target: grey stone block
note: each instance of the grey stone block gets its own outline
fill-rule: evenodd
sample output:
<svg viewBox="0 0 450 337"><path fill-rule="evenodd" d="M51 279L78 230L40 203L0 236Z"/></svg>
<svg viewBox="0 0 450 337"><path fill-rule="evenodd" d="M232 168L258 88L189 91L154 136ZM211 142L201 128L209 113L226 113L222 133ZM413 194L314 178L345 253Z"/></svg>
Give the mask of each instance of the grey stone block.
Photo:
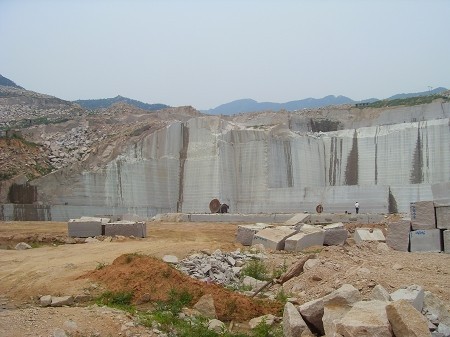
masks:
<svg viewBox="0 0 450 337"><path fill-rule="evenodd" d="M434 203L433 201L419 201L410 203L410 213L412 225L412 230L427 229L432 229L436 228L436 221Z"/></svg>
<svg viewBox="0 0 450 337"><path fill-rule="evenodd" d="M419 312L421 312L424 304L424 300L425 294L424 290L421 286L417 285L411 285L406 288L402 289L398 289L398 290L390 294L392 301L397 301L402 299L406 300L412 304Z"/></svg>
<svg viewBox="0 0 450 337"><path fill-rule="evenodd" d="M446 205L448 206L437 206L435 207L436 221L437 228L442 229L450 229L450 205Z"/></svg>
<svg viewBox="0 0 450 337"><path fill-rule="evenodd" d="M285 240L296 233L296 231L286 226L277 226L279 227L267 228L262 230L255 234L252 241L252 245L258 244L262 244L265 248L275 250L283 250L285 246Z"/></svg>
<svg viewBox="0 0 450 337"><path fill-rule="evenodd" d="M250 246L252 243L253 238L256 233L268 227L269 225L262 223L255 223L257 224L247 225L239 225L237 229L236 240L238 242L245 246Z"/></svg>
<svg viewBox="0 0 450 337"><path fill-rule="evenodd" d="M70 219L68 223L68 237L92 237L102 235L102 222L98 220L78 219Z"/></svg>
<svg viewBox="0 0 450 337"><path fill-rule="evenodd" d="M402 251L409 251L409 242L411 227L411 220L406 218L399 221L390 223L389 222L388 226L386 238L386 242L389 247L395 250Z"/></svg>
<svg viewBox="0 0 450 337"><path fill-rule="evenodd" d="M343 245L348 237L348 232L345 228L342 222L337 222L339 223L335 223L328 225L324 226L323 228L325 232L324 240L323 244L328 246L333 245Z"/></svg>
<svg viewBox="0 0 450 337"><path fill-rule="evenodd" d="M285 244L285 250L290 251L301 251L310 247L315 246L322 246L324 241L325 234L324 230L320 228L316 228L310 225L304 225L301 229L299 233L293 235L286 239Z"/></svg>
<svg viewBox="0 0 450 337"><path fill-rule="evenodd" d="M146 223L142 222L122 221L117 222L104 224L105 230L104 235L109 236L119 235L126 236L142 237L146 237Z"/></svg>
<svg viewBox="0 0 450 337"><path fill-rule="evenodd" d="M443 234L443 240L444 248L444 252L450 254L450 230L444 230L442 234Z"/></svg>
<svg viewBox="0 0 450 337"><path fill-rule="evenodd" d="M301 223L305 223L309 220L310 216L310 214L303 213L299 213L297 214L288 220L283 224L286 226L295 226Z"/></svg>
<svg viewBox="0 0 450 337"><path fill-rule="evenodd" d="M363 241L376 241L385 242L385 237L383 233L380 229L357 228L355 231L354 235L354 239L356 243L360 243Z"/></svg>
<svg viewBox="0 0 450 337"><path fill-rule="evenodd" d="M410 252L439 252L442 250L441 243L441 230L437 229L433 229L429 230L417 230L410 232Z"/></svg>

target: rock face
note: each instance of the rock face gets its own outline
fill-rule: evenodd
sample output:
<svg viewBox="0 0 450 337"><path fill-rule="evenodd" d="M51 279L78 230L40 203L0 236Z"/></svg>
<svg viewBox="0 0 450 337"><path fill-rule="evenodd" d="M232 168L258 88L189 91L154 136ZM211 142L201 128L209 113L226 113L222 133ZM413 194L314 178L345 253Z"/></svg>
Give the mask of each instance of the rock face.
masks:
<svg viewBox="0 0 450 337"><path fill-rule="evenodd" d="M299 114L279 115L260 115L253 120L244 120L244 115L229 121L217 116L201 116L169 123L155 131L150 125L139 124L141 132L132 144L119 146L114 143L102 144L81 155L84 161L103 158L101 165L82 170L67 168L31 182L37 189L37 201L49 205L68 205L51 209L52 218L56 219L59 212L75 212L72 208L84 206L93 214L106 214L125 213L130 209L138 215L150 217L158 213L183 212L209 213L208 204L215 197L228 204L233 213L255 213L298 212L300 204L303 211L313 212L319 203L325 206L327 212L342 212L351 209L356 199L361 204L360 211L386 213L390 210L408 213L410 202L418 200L432 200L449 198L450 155L441 155L450 153L450 132L449 128L450 102L425 106L376 111L379 115L379 120L351 124L355 128L324 132L309 132L307 119ZM397 113L405 118L398 124L370 126L379 123L394 123L398 118ZM424 122L414 122L414 118L420 118Z"/></svg>

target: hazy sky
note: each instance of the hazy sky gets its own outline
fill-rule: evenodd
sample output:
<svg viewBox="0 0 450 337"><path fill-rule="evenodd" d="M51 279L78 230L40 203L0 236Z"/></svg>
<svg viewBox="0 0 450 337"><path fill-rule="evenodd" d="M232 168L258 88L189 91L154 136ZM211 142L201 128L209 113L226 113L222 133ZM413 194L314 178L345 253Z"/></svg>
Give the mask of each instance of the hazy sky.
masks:
<svg viewBox="0 0 450 337"><path fill-rule="evenodd" d="M258 101L283 102L311 97L318 98L331 94L344 95L356 100L372 97L385 98L397 93L423 91L440 86L450 88L450 0L310 0L121 0L0 0L0 73L27 89L69 100L113 97L120 95L150 103L163 103L174 106L191 105L199 109L208 109L239 98L252 98Z"/></svg>

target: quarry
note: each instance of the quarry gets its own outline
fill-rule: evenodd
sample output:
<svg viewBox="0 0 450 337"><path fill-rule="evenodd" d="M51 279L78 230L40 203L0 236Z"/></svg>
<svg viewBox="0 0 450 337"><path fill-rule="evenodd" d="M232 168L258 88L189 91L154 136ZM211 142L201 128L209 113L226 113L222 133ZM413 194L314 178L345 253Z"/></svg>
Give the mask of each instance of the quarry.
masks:
<svg viewBox="0 0 450 337"><path fill-rule="evenodd" d="M171 335L160 325L144 326L142 318L93 303L105 291L131 291L136 312L154 309L154 303L182 284L195 297L181 315L192 322L198 313L208 318L209 328L220 336L220 331L251 333L263 321L282 333L269 336L411 336L450 337L450 293L447 286L450 269L450 111L449 92L421 104L377 107L346 105L294 111L266 111L233 115L205 115L188 106L150 112L121 103L93 113L71 103L29 91L0 87L0 125L10 127L0 138L0 249L0 330L7 336L104 336L113 335L161 337ZM268 266L271 275L262 281L240 273L253 260ZM214 199L228 206L227 213L218 213L209 206ZM361 205L356 215L355 201Z"/></svg>

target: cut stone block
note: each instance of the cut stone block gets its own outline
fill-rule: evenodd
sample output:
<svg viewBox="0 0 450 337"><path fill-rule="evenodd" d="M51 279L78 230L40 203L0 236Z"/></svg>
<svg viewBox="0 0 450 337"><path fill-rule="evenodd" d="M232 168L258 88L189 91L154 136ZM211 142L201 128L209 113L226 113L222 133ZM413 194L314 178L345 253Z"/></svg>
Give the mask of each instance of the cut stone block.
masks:
<svg viewBox="0 0 450 337"><path fill-rule="evenodd" d="M445 253L449 253L450 255L450 230L444 230L442 234L443 234L443 238L444 250Z"/></svg>
<svg viewBox="0 0 450 337"><path fill-rule="evenodd" d="M323 244L328 246L333 245L343 245L348 237L348 232L345 228L343 222L338 222L340 223L335 223L327 225L323 227L324 231L325 231L324 242Z"/></svg>
<svg viewBox="0 0 450 337"><path fill-rule="evenodd" d="M386 242L389 247L395 250L402 251L409 251L409 242L411 227L411 220L406 218L399 221L390 223L389 222L388 226L386 238Z"/></svg>
<svg viewBox="0 0 450 337"><path fill-rule="evenodd" d="M142 222L122 221L118 221L116 222L104 224L104 235L109 236L119 235L123 236L146 237L146 223Z"/></svg>
<svg viewBox="0 0 450 337"><path fill-rule="evenodd" d="M435 207L436 217L436 222L437 228L442 229L450 229L450 205L446 205L448 206L437 206Z"/></svg>
<svg viewBox="0 0 450 337"><path fill-rule="evenodd" d="M99 221L103 223L107 223L110 222L111 219L106 217L93 217L83 216L79 218L81 219L79 220L88 221Z"/></svg>
<svg viewBox="0 0 450 337"><path fill-rule="evenodd" d="M436 228L436 221L434 203L433 201L420 201L416 202L412 202L410 205L410 211L412 226L412 230L425 229L432 229Z"/></svg>
<svg viewBox="0 0 450 337"><path fill-rule="evenodd" d="M417 230L410 232L410 252L441 252L442 249L441 244L441 230L437 229L430 230Z"/></svg>
<svg viewBox="0 0 450 337"><path fill-rule="evenodd" d="M337 324L336 329L337 333L343 336L368 336L391 337L392 335L390 324L386 312L386 307L389 302L374 300L369 301L362 301L355 303L352 307Z"/></svg>
<svg viewBox="0 0 450 337"><path fill-rule="evenodd" d="M358 228L355 231L354 235L354 239L356 243L360 243L364 241L376 241L385 242L385 237L383 233L380 229L376 229Z"/></svg>
<svg viewBox="0 0 450 337"><path fill-rule="evenodd" d="M310 218L310 214L303 213L299 213L297 214L288 220L283 224L286 226L296 226L299 224L308 222L308 221Z"/></svg>
<svg viewBox="0 0 450 337"><path fill-rule="evenodd" d="M79 237L84 238L98 236L102 235L102 222L99 220L77 219L70 219L68 222L68 237Z"/></svg>
<svg viewBox="0 0 450 337"><path fill-rule="evenodd" d="M304 225L301 229L299 233L295 234L285 240L285 250L290 251L301 251L307 248L314 246L322 246L324 241L325 233L323 229L309 225Z"/></svg>
<svg viewBox="0 0 450 337"><path fill-rule="evenodd" d="M416 285L412 285L403 289L399 289L391 294L392 301L405 300L411 303L414 308L421 312L424 304L424 295L425 297L424 289L420 286Z"/></svg>
<svg viewBox="0 0 450 337"><path fill-rule="evenodd" d="M266 249L279 250L283 250L285 246L286 239L295 234L297 231L290 228L286 226L277 226L279 227L267 228L262 230L255 234L252 241L252 245L258 244L262 244Z"/></svg>
<svg viewBox="0 0 450 337"><path fill-rule="evenodd" d="M270 226L264 223L255 223L257 224L245 225L239 225L237 229L236 240L238 242L245 246L250 246L252 243L253 238L256 233Z"/></svg>

